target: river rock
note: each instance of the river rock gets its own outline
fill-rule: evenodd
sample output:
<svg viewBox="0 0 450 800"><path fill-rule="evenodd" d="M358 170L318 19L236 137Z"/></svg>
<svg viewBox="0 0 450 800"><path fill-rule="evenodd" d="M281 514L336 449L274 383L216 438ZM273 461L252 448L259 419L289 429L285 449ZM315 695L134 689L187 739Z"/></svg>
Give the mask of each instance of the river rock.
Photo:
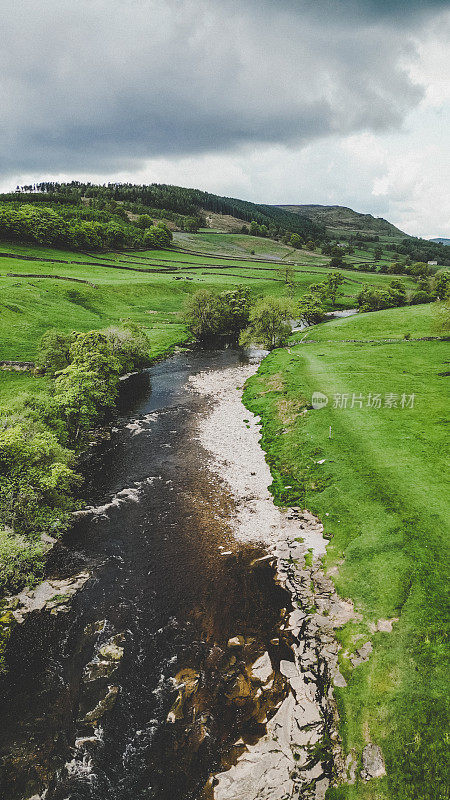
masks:
<svg viewBox="0 0 450 800"><path fill-rule="evenodd" d="M119 646L118 644L112 641L100 648L99 652L101 656L105 658L110 661L119 661L122 657L124 652L124 648Z"/></svg>
<svg viewBox="0 0 450 800"><path fill-rule="evenodd" d="M230 648L234 648L243 647L245 643L245 640L243 636L236 636L229 639L227 645Z"/></svg>
<svg viewBox="0 0 450 800"><path fill-rule="evenodd" d="M85 584L89 577L89 573L85 572L80 573L67 579L51 579L41 582L38 586L33 589L26 589L13 598L8 598L8 605L15 605L13 612L16 622L22 623L27 615L32 612L47 609L54 613L58 611L67 610L67 600Z"/></svg>
<svg viewBox="0 0 450 800"><path fill-rule="evenodd" d="M386 773L384 761L381 749L378 745L371 743L364 747L362 755L362 769L360 773L363 780L367 781L373 778L378 778L384 776Z"/></svg>
<svg viewBox="0 0 450 800"><path fill-rule="evenodd" d="M265 683L273 673L273 670L271 662L270 657L267 651L263 655L258 658L251 667L251 672L254 677L259 680L263 683Z"/></svg>
<svg viewBox="0 0 450 800"><path fill-rule="evenodd" d="M299 673L296 665L293 661L281 660L280 663L280 671L285 677L289 678L293 678L297 677Z"/></svg>
<svg viewBox="0 0 450 800"><path fill-rule="evenodd" d="M231 700L238 705L244 704L251 695L252 693L252 689L250 681L243 674L239 674L232 684L225 692L225 696L230 700Z"/></svg>
<svg viewBox="0 0 450 800"><path fill-rule="evenodd" d="M373 650L372 644L369 640L351 656L350 660L353 666L355 667L364 662L368 660Z"/></svg>
<svg viewBox="0 0 450 800"><path fill-rule="evenodd" d="M95 725L98 720L108 711L114 707L120 687L115 686L109 686L107 693L103 699L98 702L94 709L93 709L84 716L83 721L87 723Z"/></svg>

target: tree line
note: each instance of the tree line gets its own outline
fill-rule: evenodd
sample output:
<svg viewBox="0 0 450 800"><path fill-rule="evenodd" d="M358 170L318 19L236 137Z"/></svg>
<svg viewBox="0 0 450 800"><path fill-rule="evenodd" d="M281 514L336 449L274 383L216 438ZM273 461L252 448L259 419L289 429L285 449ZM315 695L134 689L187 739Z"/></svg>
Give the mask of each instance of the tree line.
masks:
<svg viewBox="0 0 450 800"><path fill-rule="evenodd" d="M91 250L148 248L148 249L169 247L173 237L168 227L160 220L155 226L150 218L150 225L131 224L125 213L125 218L119 214L109 214L105 211L88 211L81 209L57 209L39 205L24 205L0 204L0 238L9 241L27 242L35 244L69 248L75 250Z"/></svg>
<svg viewBox="0 0 450 800"><path fill-rule="evenodd" d="M319 240L326 239L325 227L307 218L270 205L257 204L234 198L228 198L199 190L163 184L138 185L126 183L110 183L103 185L73 181L69 183L45 182L16 188L19 193L39 192L67 198L73 197L100 198L129 203L138 203L144 206L165 209L181 214L196 217L204 211L230 215L249 223L255 221L258 225L275 226L278 235L288 231Z"/></svg>
<svg viewBox="0 0 450 800"><path fill-rule="evenodd" d="M58 536L69 526L71 512L75 507L74 494L82 481L76 470L77 456L86 445L89 429L108 420L116 402L120 375L149 364L149 343L144 330L130 321L102 331L64 333L54 330L47 331L42 338L37 359L37 370L53 379L49 397L29 396L22 411L3 418L0 430L0 594L17 591L43 568L42 534Z"/></svg>

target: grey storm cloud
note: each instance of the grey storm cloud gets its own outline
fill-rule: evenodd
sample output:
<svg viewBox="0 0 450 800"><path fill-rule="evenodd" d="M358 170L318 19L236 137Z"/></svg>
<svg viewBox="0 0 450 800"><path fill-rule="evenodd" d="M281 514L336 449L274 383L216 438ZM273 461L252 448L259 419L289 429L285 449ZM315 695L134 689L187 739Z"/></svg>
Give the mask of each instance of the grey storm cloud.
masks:
<svg viewBox="0 0 450 800"><path fill-rule="evenodd" d="M406 113L420 100L421 92L401 67L402 59L414 56L413 32L423 24L424 15L432 15L447 5L439 2L355 0L297 0L127 0L3 0L3 45L0 52L1 78L0 172L6 176L19 172L116 171L135 168L146 158L223 151L244 143L306 143L320 137L363 130L385 131L400 125Z"/></svg>

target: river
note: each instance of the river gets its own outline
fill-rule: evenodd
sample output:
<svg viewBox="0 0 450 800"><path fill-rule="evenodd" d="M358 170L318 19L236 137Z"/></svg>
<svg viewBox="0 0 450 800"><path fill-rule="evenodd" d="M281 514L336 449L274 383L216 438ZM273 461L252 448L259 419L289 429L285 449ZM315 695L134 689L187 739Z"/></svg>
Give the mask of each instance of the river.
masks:
<svg viewBox="0 0 450 800"><path fill-rule="evenodd" d="M299 635L302 616L284 582L293 553L283 551L287 543L298 550L299 534L313 536L319 556L324 549L320 531L296 509L287 519L271 502L267 487L271 477L259 447L257 423L240 404L240 386L257 367L242 350L180 352L149 369L123 389L120 416L110 436L95 445L84 467L86 508L77 516L72 529L52 548L47 567L48 576L58 579L89 572L89 578L67 604L32 612L13 632L7 652L7 674L2 680L1 785L3 800L157 800L198 800L252 797L240 773L243 753L262 765L260 779L265 787L269 745L288 724L300 729L295 691L308 695L311 708L305 727L309 746L317 742L322 734L310 731L324 725L324 709L317 704L319 683L306 691L295 662L294 638ZM273 787L256 796L282 800L284 788L292 789L292 768L302 757L291 746L292 731L288 733L281 774L273 775ZM326 765L316 760L309 776L322 783L314 797L323 797L328 780ZM231 401L234 420L227 422Z"/></svg>

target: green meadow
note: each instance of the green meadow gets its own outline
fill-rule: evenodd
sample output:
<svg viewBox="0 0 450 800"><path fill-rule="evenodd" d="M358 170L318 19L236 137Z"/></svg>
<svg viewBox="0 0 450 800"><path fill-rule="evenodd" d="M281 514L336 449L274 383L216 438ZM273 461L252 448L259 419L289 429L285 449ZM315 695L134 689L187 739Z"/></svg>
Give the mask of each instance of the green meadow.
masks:
<svg viewBox="0 0 450 800"><path fill-rule="evenodd" d="M342 644L341 669L349 685L336 691L345 748L359 759L364 746L369 740L380 745L386 760L387 777L365 783L360 780L331 793L330 798L401 800L442 800L448 796L445 742L443 738L447 717L448 664L446 659L448 552L448 455L445 436L448 423L448 342L416 340L436 333L433 305L393 309L329 322L297 336L289 349L274 351L262 364L257 375L246 384L245 404L262 418L262 440L272 472L274 500L281 504L298 503L316 513L322 519L329 542L324 567L331 569L340 596L352 599L357 617L337 633ZM368 640L374 649L369 661L353 668L349 657ZM313 391L328 396L328 404L316 410L310 406ZM373 632L379 619L393 620L392 633Z"/></svg>
<svg viewBox="0 0 450 800"><path fill-rule="evenodd" d="M143 325L149 334L152 355L158 355L187 337L181 319L185 297L200 287L221 291L243 284L249 286L255 295L268 294L279 296L285 294L285 284L278 274L279 264L271 262L234 261L217 258L217 249L211 248L211 234L197 234L195 240L197 249L207 245L210 249L209 254L196 255L175 249L124 253L109 253L95 256L43 247L3 244L1 250L17 257L0 257L0 359L34 360L42 332L53 327L65 331L75 329L81 331L104 328L123 319L130 319ZM389 276L341 270L346 279L337 297L338 307L353 307L356 296L365 284L388 284ZM311 284L322 280L328 270L319 266L295 267L295 297L301 296ZM50 277L9 277L8 273L58 276L86 281L93 285ZM222 234L226 240L232 240L235 235ZM236 235L238 248L240 239L253 238Z"/></svg>

